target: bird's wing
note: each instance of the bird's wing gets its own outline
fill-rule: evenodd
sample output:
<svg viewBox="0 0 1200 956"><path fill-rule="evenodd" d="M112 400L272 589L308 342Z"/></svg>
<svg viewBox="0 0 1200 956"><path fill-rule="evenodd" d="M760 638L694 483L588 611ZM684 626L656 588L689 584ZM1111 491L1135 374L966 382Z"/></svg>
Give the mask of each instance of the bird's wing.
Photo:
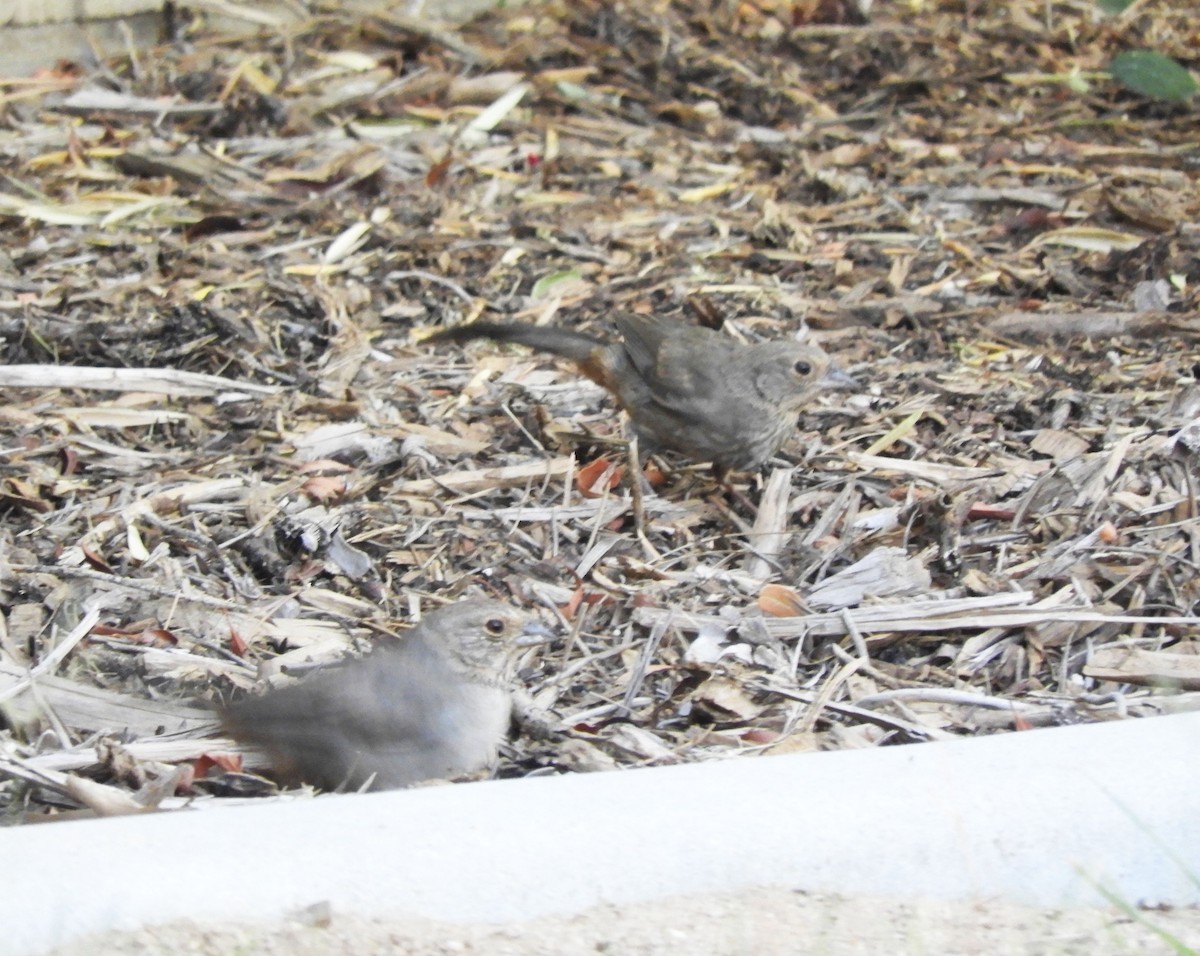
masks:
<svg viewBox="0 0 1200 956"><path fill-rule="evenodd" d="M657 378L659 354L665 339L671 330L671 325L662 319L629 313L617 314L614 320L621 334L625 353L636 372L644 379L649 381Z"/></svg>
<svg viewBox="0 0 1200 956"><path fill-rule="evenodd" d="M649 387L648 395L658 406L687 415L691 414L697 401L728 392L730 345L718 334L695 327L680 328L668 320L633 314L622 314L615 319L624 341L626 354L639 376Z"/></svg>
<svg viewBox="0 0 1200 956"><path fill-rule="evenodd" d="M323 670L298 683L260 696L245 698L225 710L226 722L237 736L255 743L293 741L298 743L336 737L372 740L385 733L389 738L410 740L417 744L435 734L429 716L438 707L438 688L455 679L444 660L432 653L420 642L408 642L397 648L379 649L365 658Z"/></svg>

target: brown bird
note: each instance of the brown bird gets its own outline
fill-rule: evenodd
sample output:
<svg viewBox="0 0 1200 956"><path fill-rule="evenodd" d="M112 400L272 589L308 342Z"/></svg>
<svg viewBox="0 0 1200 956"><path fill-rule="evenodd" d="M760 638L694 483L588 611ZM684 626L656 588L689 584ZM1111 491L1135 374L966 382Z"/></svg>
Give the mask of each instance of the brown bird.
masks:
<svg viewBox="0 0 1200 956"><path fill-rule="evenodd" d="M623 340L615 342L570 329L519 324L476 322L436 331L428 340L462 342L479 338L516 343L574 360L582 373L613 393L628 414L644 451L671 450L697 461L711 461L718 481L730 470L751 470L759 467L778 451L796 426L801 408L822 388L855 386L852 379L834 365L828 355L818 347L790 341L770 341L747 345L707 328L679 324L663 318L624 313L614 318Z"/></svg>
<svg viewBox="0 0 1200 956"><path fill-rule="evenodd" d="M433 610L396 645L379 648L364 658L325 669L298 683L236 702L221 712L224 728L240 741L266 751L279 777L290 782L304 781L326 789L389 789L494 767L499 744L507 735L512 717L511 685L517 648L546 641L551 632L526 613L494 599L470 599Z"/></svg>

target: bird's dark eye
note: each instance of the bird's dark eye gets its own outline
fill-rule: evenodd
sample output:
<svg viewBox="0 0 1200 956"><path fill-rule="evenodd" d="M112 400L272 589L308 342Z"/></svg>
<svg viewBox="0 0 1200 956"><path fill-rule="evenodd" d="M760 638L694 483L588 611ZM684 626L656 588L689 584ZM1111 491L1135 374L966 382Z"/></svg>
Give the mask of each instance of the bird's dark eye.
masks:
<svg viewBox="0 0 1200 956"><path fill-rule="evenodd" d="M505 623L503 619L497 618L490 618L485 623L485 628L491 635L499 635L503 633L505 629Z"/></svg>
<svg viewBox="0 0 1200 956"><path fill-rule="evenodd" d="M793 369L798 375L805 376L811 374L812 370L811 364L805 360L798 360L793 364Z"/></svg>

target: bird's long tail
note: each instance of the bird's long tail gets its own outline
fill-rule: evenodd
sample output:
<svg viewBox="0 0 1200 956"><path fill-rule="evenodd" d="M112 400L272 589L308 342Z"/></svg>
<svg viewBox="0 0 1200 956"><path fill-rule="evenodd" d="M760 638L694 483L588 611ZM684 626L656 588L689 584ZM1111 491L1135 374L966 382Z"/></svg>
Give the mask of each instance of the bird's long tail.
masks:
<svg viewBox="0 0 1200 956"><path fill-rule="evenodd" d="M463 342L475 339L485 338L500 342L511 342L567 358L585 365L593 358L597 347L602 348L609 344L602 338L586 333L554 326L541 326L519 323L500 323L479 321L445 328L429 336L426 341L446 341Z"/></svg>

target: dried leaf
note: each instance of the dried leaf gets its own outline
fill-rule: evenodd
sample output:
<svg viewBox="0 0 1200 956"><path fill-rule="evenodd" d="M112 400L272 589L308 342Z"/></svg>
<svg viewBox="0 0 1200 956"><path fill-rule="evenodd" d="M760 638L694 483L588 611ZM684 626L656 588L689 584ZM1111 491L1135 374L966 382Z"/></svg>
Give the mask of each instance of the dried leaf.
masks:
<svg viewBox="0 0 1200 956"><path fill-rule="evenodd" d="M604 496L619 486L625 470L619 465L605 458L597 458L579 468L576 474L576 487L584 497L595 498Z"/></svg>
<svg viewBox="0 0 1200 956"><path fill-rule="evenodd" d="M775 617L792 617L805 613L807 606L799 594L794 588L777 584L767 584L760 590L758 598L758 608L765 614Z"/></svg>

